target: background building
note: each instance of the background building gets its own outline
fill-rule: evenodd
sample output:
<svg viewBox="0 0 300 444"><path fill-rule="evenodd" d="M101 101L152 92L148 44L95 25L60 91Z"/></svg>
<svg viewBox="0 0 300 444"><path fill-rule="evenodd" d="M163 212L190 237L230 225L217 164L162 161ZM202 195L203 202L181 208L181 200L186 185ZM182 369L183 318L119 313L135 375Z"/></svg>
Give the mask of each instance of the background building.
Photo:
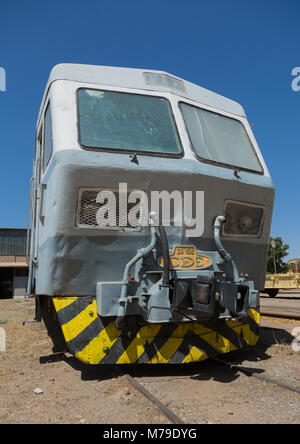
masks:
<svg viewBox="0 0 300 444"><path fill-rule="evenodd" d="M295 273L300 273L300 258L296 259L293 259L288 261L288 263L291 267L290 271L291 271Z"/></svg>
<svg viewBox="0 0 300 444"><path fill-rule="evenodd" d="M0 298L10 298L23 297L26 295L26 291L28 276L28 266L26 262L26 247L27 229L10 229L0 228Z"/></svg>

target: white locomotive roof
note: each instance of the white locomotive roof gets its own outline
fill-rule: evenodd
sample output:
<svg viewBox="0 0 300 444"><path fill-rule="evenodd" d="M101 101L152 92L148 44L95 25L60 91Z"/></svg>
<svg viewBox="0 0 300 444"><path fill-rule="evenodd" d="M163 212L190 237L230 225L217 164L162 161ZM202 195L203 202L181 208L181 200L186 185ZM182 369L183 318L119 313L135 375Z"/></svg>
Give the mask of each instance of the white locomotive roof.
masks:
<svg viewBox="0 0 300 444"><path fill-rule="evenodd" d="M117 87L140 89L167 92L175 94L214 108L230 113L241 116L245 116L242 106L236 102L222 96L185 80L162 71L147 70L141 69L91 65L75 64L58 64L51 70L44 97L44 99L50 86L55 80L67 80L85 83L104 85L109 85ZM170 81L164 82L152 82L150 78L155 79L162 77Z"/></svg>

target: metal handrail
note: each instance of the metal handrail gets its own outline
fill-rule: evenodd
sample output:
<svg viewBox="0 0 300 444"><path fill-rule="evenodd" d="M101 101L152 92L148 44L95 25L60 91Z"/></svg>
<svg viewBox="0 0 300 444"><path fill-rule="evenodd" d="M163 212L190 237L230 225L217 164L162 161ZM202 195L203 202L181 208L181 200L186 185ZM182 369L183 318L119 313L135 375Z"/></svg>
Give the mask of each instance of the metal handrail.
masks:
<svg viewBox="0 0 300 444"><path fill-rule="evenodd" d="M31 177L30 182L30 190L29 207L28 218L27 231L26 244L26 248L25 259L28 266L29 264L29 258L30 240L30 236L31 222L32 204L32 192L34 177Z"/></svg>

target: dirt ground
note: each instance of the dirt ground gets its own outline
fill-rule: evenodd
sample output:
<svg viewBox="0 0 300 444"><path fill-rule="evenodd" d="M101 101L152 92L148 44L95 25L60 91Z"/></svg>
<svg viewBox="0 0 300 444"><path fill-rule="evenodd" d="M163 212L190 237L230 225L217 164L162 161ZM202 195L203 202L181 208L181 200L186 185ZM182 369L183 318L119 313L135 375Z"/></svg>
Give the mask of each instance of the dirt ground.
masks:
<svg viewBox="0 0 300 444"><path fill-rule="evenodd" d="M81 364L67 353L54 356L52 352L52 344L43 323L28 323L23 326L23 320L34 316L34 300L0 300L0 327L4 328L6 335L6 351L0 351L0 423L59 423L138 424L165 424L169 422L159 410L129 384L119 368L115 366L90 368ZM196 364L181 366L127 366L121 369L133 376L163 403L176 413L186 423L192 424L213 423L281 423L291 424L300 423L300 395L277 386L240 373L210 360ZM262 319L262 329L260 342L254 350L238 351L222 357L242 366L260 369L267 375L300 388L300 352L292 350L291 343L294 338L291 333L296 326L300 326L300 321L287 321ZM40 394L34 391L39 387Z"/></svg>

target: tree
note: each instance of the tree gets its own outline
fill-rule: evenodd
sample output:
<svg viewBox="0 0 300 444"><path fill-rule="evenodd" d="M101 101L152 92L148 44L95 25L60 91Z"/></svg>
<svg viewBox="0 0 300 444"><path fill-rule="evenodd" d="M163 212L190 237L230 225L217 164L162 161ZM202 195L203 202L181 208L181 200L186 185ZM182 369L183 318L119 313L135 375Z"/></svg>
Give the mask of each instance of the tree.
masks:
<svg viewBox="0 0 300 444"><path fill-rule="evenodd" d="M267 261L267 274L271 274L275 273L274 260L274 251L275 253L276 273L286 273L289 269L289 264L285 263L282 259L288 255L289 245L283 243L283 241L281 237L274 238L270 237L268 250ZM272 241L276 242L274 250L272 246Z"/></svg>

